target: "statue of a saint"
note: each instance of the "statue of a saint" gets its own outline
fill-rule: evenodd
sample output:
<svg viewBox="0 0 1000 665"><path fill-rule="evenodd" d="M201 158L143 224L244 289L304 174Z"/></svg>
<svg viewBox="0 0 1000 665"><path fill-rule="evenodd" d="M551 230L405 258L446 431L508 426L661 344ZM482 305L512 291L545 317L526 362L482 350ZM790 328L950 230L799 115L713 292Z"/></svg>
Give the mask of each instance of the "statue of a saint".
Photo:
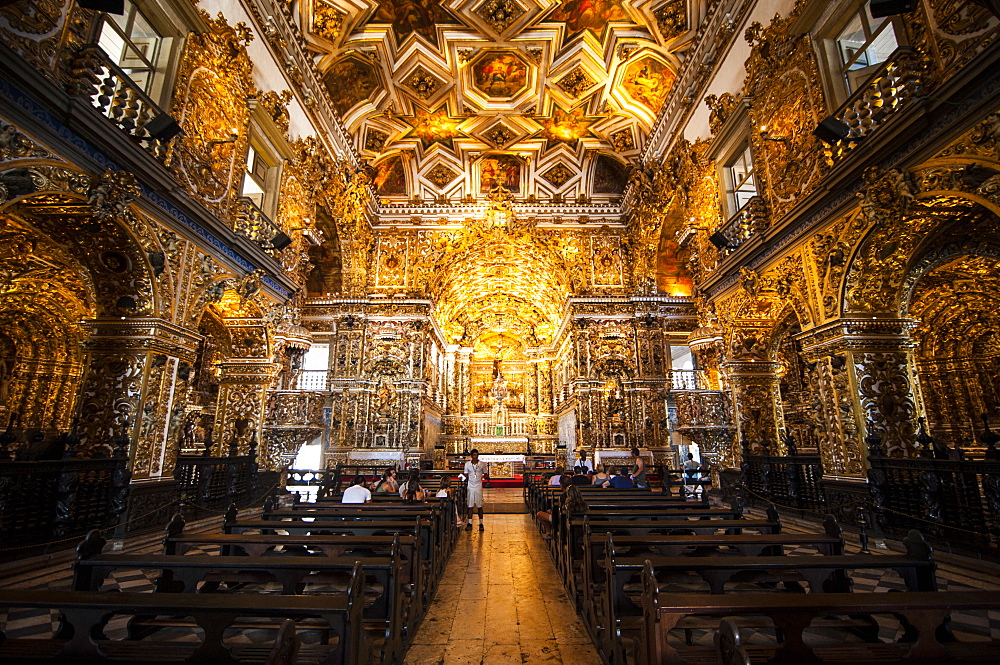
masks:
<svg viewBox="0 0 1000 665"><path fill-rule="evenodd" d="M493 420L496 425L507 425L507 411L506 400L508 396L507 382L500 370L500 358L494 359L494 379L490 392L493 402Z"/></svg>
<svg viewBox="0 0 1000 665"><path fill-rule="evenodd" d="M391 383L387 381L383 381L377 393L375 403L375 411L381 417L390 417L392 414L392 410L394 398L394 391Z"/></svg>

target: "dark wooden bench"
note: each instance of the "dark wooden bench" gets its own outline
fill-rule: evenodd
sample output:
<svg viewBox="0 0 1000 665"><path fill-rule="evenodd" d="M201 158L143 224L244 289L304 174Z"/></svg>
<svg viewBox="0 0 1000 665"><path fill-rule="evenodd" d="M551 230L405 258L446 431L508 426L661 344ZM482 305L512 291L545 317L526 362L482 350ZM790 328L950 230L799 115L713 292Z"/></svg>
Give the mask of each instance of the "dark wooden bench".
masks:
<svg viewBox="0 0 1000 665"><path fill-rule="evenodd" d="M327 665L369 665L373 660L373 649L363 625L363 572L359 563L354 568L347 593L330 596L286 596L243 594L205 594L194 604L190 595L170 593L114 593L17 589L0 591L0 608L15 609L55 610L60 613L61 626L54 636L1 639L0 661L14 663L44 662L71 665L99 662L127 663L133 665L162 662L187 663L202 665L236 665L240 663L294 663L302 659L295 654L298 643L293 626L285 622L319 618L325 622L327 633L332 636L329 643L308 647L311 660ZM104 627L112 615L190 617L203 633L202 641L128 640L109 640L104 635ZM256 617L280 621L276 643L262 646L227 644L226 634L240 619Z"/></svg>
<svg viewBox="0 0 1000 665"><path fill-rule="evenodd" d="M349 586L357 564L363 565L365 606L363 616L367 627L378 633L385 665L396 662L402 653L404 625L408 616L408 597L404 592L401 554L396 535L388 557L356 556L345 559L326 557L294 556L264 557L208 555L171 555L102 553L106 540L93 530L78 546L71 590L96 593L116 570L158 570L155 592L182 593L196 593L200 583L204 592L218 592L224 582L228 592L249 585L262 585L273 581L281 585L283 595L298 595L304 592L307 584L343 585L345 589ZM145 620L142 626L154 625Z"/></svg>
<svg viewBox="0 0 1000 665"><path fill-rule="evenodd" d="M772 584L782 581L794 591L801 590L799 583L804 581L812 593L850 593L852 583L848 571L863 569L892 569L899 573L910 591L936 591L935 568L930 548L919 533L913 531L906 541L907 555L828 555L806 556L710 556L706 557L618 556L613 534L606 534L604 573L605 581L603 606L606 626L604 647L607 652L621 652L624 648L622 641L623 623L627 618L642 616L642 610L625 588L635 578L641 576L647 565L657 574L694 573L710 585L710 595L724 595L725 583L740 575L748 582Z"/></svg>
<svg viewBox="0 0 1000 665"><path fill-rule="evenodd" d="M662 593L651 563L643 570L643 625L640 663L662 665L721 662L725 665L760 663L795 665L821 663L856 665L872 663L919 663L923 665L953 663L1000 663L1000 641L940 642L940 636L950 635L947 625L949 613L955 610L981 611L997 609L996 593L991 591L910 592L894 593L746 594L713 595ZM712 647L685 647L668 639L668 634L688 616L712 617L765 616L771 620L782 642L776 645L747 646L740 643L737 631L728 626L729 644L720 644L721 655ZM802 632L818 620L831 616L869 616L878 614L892 615L900 619L906 629L903 640L895 643L873 642L853 642L824 646L808 646Z"/></svg>

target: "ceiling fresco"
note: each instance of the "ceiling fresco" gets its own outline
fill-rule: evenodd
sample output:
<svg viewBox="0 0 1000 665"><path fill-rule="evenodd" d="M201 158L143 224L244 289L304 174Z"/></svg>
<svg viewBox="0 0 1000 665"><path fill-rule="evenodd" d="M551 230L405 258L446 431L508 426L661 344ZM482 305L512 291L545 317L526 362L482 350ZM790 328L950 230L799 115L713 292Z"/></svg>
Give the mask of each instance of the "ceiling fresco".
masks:
<svg viewBox="0 0 1000 665"><path fill-rule="evenodd" d="M481 202L495 184L502 184L521 201L613 203L620 197L630 162L638 156L647 135L674 84L675 74L691 41L683 0L309 0L300 4L302 21L333 102L361 155L380 171L379 195L384 201Z"/></svg>

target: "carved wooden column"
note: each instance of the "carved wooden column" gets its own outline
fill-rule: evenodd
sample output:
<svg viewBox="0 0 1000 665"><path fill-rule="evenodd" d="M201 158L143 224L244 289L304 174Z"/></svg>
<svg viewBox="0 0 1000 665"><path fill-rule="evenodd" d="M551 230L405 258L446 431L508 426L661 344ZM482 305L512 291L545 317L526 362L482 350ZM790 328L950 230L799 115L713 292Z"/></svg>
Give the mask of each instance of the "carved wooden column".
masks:
<svg viewBox="0 0 1000 665"><path fill-rule="evenodd" d="M129 453L133 478L150 478L171 474L176 453L176 442L167 440L175 398L181 400L187 377L186 367L193 363L201 336L160 319L146 318L96 320L85 322L91 336L85 341L86 367L79 399L79 433L87 449L113 444L115 429L127 420L129 428L127 433L133 444Z"/></svg>
<svg viewBox="0 0 1000 665"><path fill-rule="evenodd" d="M725 363L723 367L732 391L732 401L737 429L737 435L734 441L747 440L753 449L765 438L771 443L771 450L776 450L779 442L778 431L781 422L778 386L780 377L781 363L769 361L751 360L732 360ZM741 455L734 450L731 459L738 459Z"/></svg>
<svg viewBox="0 0 1000 665"><path fill-rule="evenodd" d="M914 345L909 333L916 325L913 320L889 318L852 318L838 320L817 328L801 338L804 357L809 365L809 384L819 403L817 435L825 473L843 476L863 477L865 470L863 438L872 431L878 432L889 455L899 456L913 449L919 400L912 349Z"/></svg>
<svg viewBox="0 0 1000 665"><path fill-rule="evenodd" d="M263 416L267 406L267 390L279 366L264 359L232 358L218 363L219 377L219 389L213 438L217 447L212 453L219 455L228 454L235 437L237 454L246 454L254 437L258 443L258 463L264 468L275 471L273 463L268 464L269 456L262 434ZM241 419L249 421L245 428L236 426Z"/></svg>

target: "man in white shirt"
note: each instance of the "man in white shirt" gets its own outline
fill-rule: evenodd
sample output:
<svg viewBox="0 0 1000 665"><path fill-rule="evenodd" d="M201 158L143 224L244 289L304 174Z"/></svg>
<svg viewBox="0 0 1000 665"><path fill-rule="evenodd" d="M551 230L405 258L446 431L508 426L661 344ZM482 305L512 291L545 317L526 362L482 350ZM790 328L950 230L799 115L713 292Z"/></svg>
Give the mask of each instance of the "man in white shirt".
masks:
<svg viewBox="0 0 1000 665"><path fill-rule="evenodd" d="M471 460L465 463L463 473L467 480L468 508L478 508L479 524L479 530L484 532L483 515L483 481L488 479L488 464L479 460L479 451L474 449L471 453ZM472 529L472 521L471 516L466 526L467 531Z"/></svg>
<svg viewBox="0 0 1000 665"><path fill-rule="evenodd" d="M589 473L594 471L594 467L592 461L588 458L588 454L585 449L581 449L579 453L579 457L576 463L575 467L578 473Z"/></svg>
<svg viewBox="0 0 1000 665"><path fill-rule="evenodd" d="M352 485L343 491L342 500L342 504L361 503L371 502L372 497L371 492L364 486L365 476L359 475L353 479Z"/></svg>

